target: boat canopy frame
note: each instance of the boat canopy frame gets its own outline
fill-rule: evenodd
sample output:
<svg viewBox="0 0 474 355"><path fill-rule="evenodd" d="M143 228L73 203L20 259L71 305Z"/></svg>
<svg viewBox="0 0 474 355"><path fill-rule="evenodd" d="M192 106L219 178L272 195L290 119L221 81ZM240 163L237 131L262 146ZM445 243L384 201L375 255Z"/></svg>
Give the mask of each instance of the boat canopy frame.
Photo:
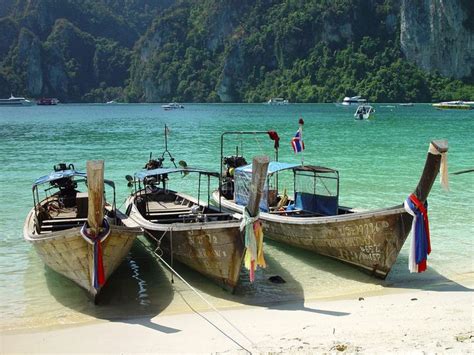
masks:
<svg viewBox="0 0 474 355"><path fill-rule="evenodd" d="M78 180L73 180L77 183L84 183L87 187L87 173L75 170L76 169L67 169L65 170L54 171L47 175L41 177L35 180L32 186L33 203L35 211L35 216L38 217L39 209L39 204L41 200L39 194L39 186L49 183L51 184L57 181L64 179L70 179L72 180L76 177L82 178ZM113 192L113 201L112 205L113 211L116 211L116 187L114 181L110 180L104 179L104 185L107 185L111 187ZM52 189L59 189L59 187L54 185L45 189L46 198L48 198L48 192Z"/></svg>
<svg viewBox="0 0 474 355"><path fill-rule="evenodd" d="M253 135L268 135L269 137L274 143L275 161L278 162L278 158L279 142L280 138L275 130L269 130L267 131L226 131L221 134L220 145L220 162L219 185L219 208L221 211L221 205L222 193L221 193L223 185L222 184L224 176L223 175L224 153L224 140L225 136L230 136ZM235 155L238 156L238 147ZM278 178L277 180L277 186L278 184Z"/></svg>
<svg viewBox="0 0 474 355"><path fill-rule="evenodd" d="M270 162L269 165L265 185L260 204L260 209L265 212L270 211L269 195L275 200L278 196L278 185L273 195L270 191L270 180L272 176L286 170L291 170L293 173L293 184L294 196L293 203L300 206L302 210L306 210L326 215L330 215L337 214L339 206L339 173L337 170L321 166L305 165L277 162ZM235 169L235 202L240 205L245 204L248 186L251 180L252 168L252 163ZM301 189L297 188L298 177L308 177L312 178L311 192L309 193ZM326 180L335 181L334 193L325 182ZM323 195L316 187L322 184ZM240 197L238 190L242 190ZM240 179L246 180L241 183ZM309 208L304 208L304 204Z"/></svg>
<svg viewBox="0 0 474 355"><path fill-rule="evenodd" d="M146 187L149 186L154 186L161 183L163 191L167 191L168 174L173 174L180 173L186 176L190 173L197 173L199 177L198 182L198 205L201 201L200 197L201 193L201 182L202 176L207 177L207 185L208 195L207 204L210 205L210 181L211 177L219 179L220 175L216 172L200 168L185 167L187 168L178 167L176 168L160 168L148 170L144 170L134 173L134 189L135 193L140 192L139 196L148 194Z"/></svg>

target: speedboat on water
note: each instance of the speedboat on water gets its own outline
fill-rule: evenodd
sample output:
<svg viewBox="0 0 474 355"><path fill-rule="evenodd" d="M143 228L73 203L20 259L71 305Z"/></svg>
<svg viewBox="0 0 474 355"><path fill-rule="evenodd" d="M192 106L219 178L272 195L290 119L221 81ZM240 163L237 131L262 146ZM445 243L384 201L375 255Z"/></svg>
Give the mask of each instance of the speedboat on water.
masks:
<svg viewBox="0 0 474 355"><path fill-rule="evenodd" d="M437 109L450 109L465 110L469 110L473 108L470 104L463 101L448 101L450 102L446 102L436 103L431 106L435 107Z"/></svg>
<svg viewBox="0 0 474 355"><path fill-rule="evenodd" d="M57 105L59 102L60 101L56 98L39 98L41 99L37 99L36 104L39 105Z"/></svg>
<svg viewBox="0 0 474 355"><path fill-rule="evenodd" d="M365 120L371 118L371 114L372 116L375 112L375 110L372 106L368 105L360 105L354 114L354 118L358 120Z"/></svg>
<svg viewBox="0 0 474 355"><path fill-rule="evenodd" d="M34 104L29 100L28 100L23 97L16 97L12 95L7 99L0 99L0 106L4 105L7 106L28 106Z"/></svg>
<svg viewBox="0 0 474 355"><path fill-rule="evenodd" d="M272 98L267 101L267 104L272 105L285 105L289 104L289 101L286 99L281 98L277 97L276 98Z"/></svg>
<svg viewBox="0 0 474 355"><path fill-rule="evenodd" d="M351 97L344 97L342 104L342 105L346 105L357 104L366 103L367 101L366 99L362 98L360 97L362 96L355 96Z"/></svg>
<svg viewBox="0 0 474 355"><path fill-rule="evenodd" d="M184 109L184 106L180 104L176 103L170 103L168 104L162 105L161 107L165 110L182 109Z"/></svg>

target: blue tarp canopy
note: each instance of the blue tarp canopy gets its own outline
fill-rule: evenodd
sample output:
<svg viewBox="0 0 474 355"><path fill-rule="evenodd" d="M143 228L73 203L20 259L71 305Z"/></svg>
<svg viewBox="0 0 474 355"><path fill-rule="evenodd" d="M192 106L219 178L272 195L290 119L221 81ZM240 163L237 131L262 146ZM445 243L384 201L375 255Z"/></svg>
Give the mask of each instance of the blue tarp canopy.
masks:
<svg viewBox="0 0 474 355"><path fill-rule="evenodd" d="M308 171L319 173L336 173L337 171L333 169L319 166L306 165L294 164L292 163L278 162L273 161L269 163L267 175L271 175L277 172L285 170ZM252 163L235 169L237 173L241 173L252 174Z"/></svg>
<svg viewBox="0 0 474 355"><path fill-rule="evenodd" d="M87 178L87 174L85 172L81 172L74 170L63 170L59 171L56 171L52 172L48 175L39 178L34 182L33 186L35 186L46 183L51 182L65 178L79 177L88 179ZM113 181L104 179L104 183L114 188L115 188L115 185Z"/></svg>
<svg viewBox="0 0 474 355"><path fill-rule="evenodd" d="M292 169L301 165L297 164L288 163L271 161L268 166L267 176L272 174L283 170ZM252 173L252 164L248 164L250 165L243 166L235 169L236 172Z"/></svg>
<svg viewBox="0 0 474 355"><path fill-rule="evenodd" d="M147 170L143 170L139 172L135 173L135 178L139 180L144 180L146 177L153 176L176 173L189 173L193 172L212 176L219 177L219 173L212 171L207 170L198 168L156 168L158 169Z"/></svg>
<svg viewBox="0 0 474 355"><path fill-rule="evenodd" d="M73 170L63 170L59 171L52 172L48 175L46 175L37 179L34 183L34 185L38 185L50 182L61 179L66 178L77 177L75 176L86 178L87 174L86 173Z"/></svg>

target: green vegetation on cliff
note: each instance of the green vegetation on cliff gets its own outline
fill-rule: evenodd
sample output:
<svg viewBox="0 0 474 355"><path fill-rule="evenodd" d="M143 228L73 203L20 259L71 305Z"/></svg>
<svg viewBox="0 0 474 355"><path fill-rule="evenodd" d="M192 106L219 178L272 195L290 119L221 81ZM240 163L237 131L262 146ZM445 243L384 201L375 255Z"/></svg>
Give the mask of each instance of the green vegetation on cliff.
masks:
<svg viewBox="0 0 474 355"><path fill-rule="evenodd" d="M374 102L426 102L453 99L474 100L473 75L460 81L443 77L435 72L424 71L405 58L400 46L400 0L394 0L310 0L244 0L236 2L229 0L176 1L166 0L151 2L144 0L61 0L15 1L1 0L9 15L0 21L0 96L13 92L24 95L58 97L63 101L102 102L113 99L136 102L163 102L170 101L193 102L262 102L271 97L284 97L293 102L335 102L349 95L362 95ZM463 0L460 5L468 15L473 11L470 3ZM474 30L465 20L466 32Z"/></svg>

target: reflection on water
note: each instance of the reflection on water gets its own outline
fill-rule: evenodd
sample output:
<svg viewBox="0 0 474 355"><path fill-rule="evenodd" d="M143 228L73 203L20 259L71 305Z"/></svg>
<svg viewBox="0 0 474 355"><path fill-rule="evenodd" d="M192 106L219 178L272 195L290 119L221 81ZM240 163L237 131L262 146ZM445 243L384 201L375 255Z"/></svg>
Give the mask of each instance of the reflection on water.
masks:
<svg viewBox="0 0 474 355"><path fill-rule="evenodd" d="M154 326L151 322L143 322L143 319L151 318L159 314L210 310L209 306L201 300L199 296L177 277L171 282L171 274L157 259L145 238L141 236L131 250L130 254L110 279L100 295L99 305L94 305L87 293L72 282L44 266L32 251L29 255L29 264L24 280L24 290L27 301L24 308L17 308L15 313L7 314L2 323L2 329L59 325L80 323L98 319L114 321L130 321L140 318L140 324ZM406 269L405 255L399 259L387 280L379 280L340 262L305 251L271 241L265 241L265 256L268 268L257 270L255 283L250 283L248 272L243 268L241 272L241 281L233 294L229 293L198 273L179 263L174 263L174 269L215 307L221 308L238 307L242 305L249 305L280 309L324 312L307 309L304 305L305 301L326 298L351 295L355 297L368 292L374 292L387 287L410 287L406 280L411 280L413 288L422 288L448 280L434 271L418 275L415 282ZM280 276L285 283L274 283L269 280L273 276Z"/></svg>

